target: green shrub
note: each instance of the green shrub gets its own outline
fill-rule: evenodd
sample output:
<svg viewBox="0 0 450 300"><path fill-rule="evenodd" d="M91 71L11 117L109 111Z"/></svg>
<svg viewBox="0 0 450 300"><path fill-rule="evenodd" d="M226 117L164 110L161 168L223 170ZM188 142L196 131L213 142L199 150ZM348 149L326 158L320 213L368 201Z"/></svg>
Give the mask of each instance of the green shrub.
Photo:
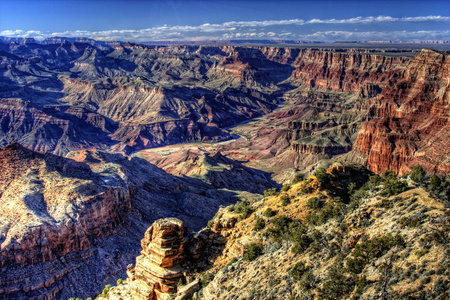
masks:
<svg viewBox="0 0 450 300"><path fill-rule="evenodd" d="M362 272L366 265L366 261L361 256L357 256L355 257L348 257L346 261L346 268L349 273L358 274L359 274Z"/></svg>
<svg viewBox="0 0 450 300"><path fill-rule="evenodd" d="M268 197L277 195L278 193L276 188L271 188L264 191L264 197Z"/></svg>
<svg viewBox="0 0 450 300"><path fill-rule="evenodd" d="M271 222L272 226L268 229L268 231L271 237L272 237L276 240L280 240L285 239L287 233L289 229L289 225L292 221L293 220L285 216L279 216L277 217L272 219Z"/></svg>
<svg viewBox="0 0 450 300"><path fill-rule="evenodd" d="M393 202L386 198L383 199L376 205L381 208L389 209L393 207Z"/></svg>
<svg viewBox="0 0 450 300"><path fill-rule="evenodd" d="M381 175L385 182L386 181L392 179L397 179L397 177L396 173L390 170L386 170L382 172L382 175Z"/></svg>
<svg viewBox="0 0 450 300"><path fill-rule="evenodd" d="M280 199L281 199L282 206L287 206L291 202L290 198L287 194L283 194Z"/></svg>
<svg viewBox="0 0 450 300"><path fill-rule="evenodd" d="M240 219L245 219L250 216L253 211L248 202L242 201L238 201L234 206L234 212L238 214L240 214Z"/></svg>
<svg viewBox="0 0 450 300"><path fill-rule="evenodd" d="M293 182L292 180L292 184L295 184L300 182L303 181L303 176L300 174L296 174L294 177Z"/></svg>
<svg viewBox="0 0 450 300"><path fill-rule="evenodd" d="M410 227L414 228L418 226L420 223L420 218L416 217L402 217L400 221L400 227L403 228L407 226Z"/></svg>
<svg viewBox="0 0 450 300"><path fill-rule="evenodd" d="M123 282L123 281L120 277L119 280L118 278L116 282L117 286L118 286L122 284Z"/></svg>
<svg viewBox="0 0 450 300"><path fill-rule="evenodd" d="M322 208L324 203L324 202L317 198L318 197L312 197L314 198L310 198L307 203L307 208L316 210Z"/></svg>
<svg viewBox="0 0 450 300"><path fill-rule="evenodd" d="M109 284L105 285L105 286L101 294L102 297L106 297L106 296L109 291L111 287L111 286L112 285Z"/></svg>
<svg viewBox="0 0 450 300"><path fill-rule="evenodd" d="M428 254L428 249L424 249L420 250L417 250L415 251L415 255L420 258L421 257L425 255L427 252Z"/></svg>
<svg viewBox="0 0 450 300"><path fill-rule="evenodd" d="M384 182L384 189L380 194L383 196L391 196L396 195L403 192L407 189L407 183L404 181L402 181L397 178L390 178Z"/></svg>
<svg viewBox="0 0 450 300"><path fill-rule="evenodd" d="M325 168L319 168L314 174L315 178L316 177L322 188L327 188L329 185L331 181L331 175L327 173Z"/></svg>
<svg viewBox="0 0 450 300"><path fill-rule="evenodd" d="M244 257L243 255L244 260L248 261L252 261L262 254L263 250L263 245L260 243L253 243L245 246L244 253Z"/></svg>
<svg viewBox="0 0 450 300"><path fill-rule="evenodd" d="M209 220L207 223L207 227L209 228L213 228L212 227L214 223L214 221L213 220Z"/></svg>
<svg viewBox="0 0 450 300"><path fill-rule="evenodd" d="M314 180L312 178L308 178L305 182L304 180L300 188L300 192L303 194L306 194L314 192L314 188L308 185Z"/></svg>
<svg viewBox="0 0 450 300"><path fill-rule="evenodd" d="M344 273L344 269L342 263L338 262L333 266L330 269L327 274L327 280L319 290L319 299L341 299L349 294L354 288L354 283L352 279L347 277L343 275Z"/></svg>
<svg viewBox="0 0 450 300"><path fill-rule="evenodd" d="M277 212L273 211L270 207L266 209L264 213L264 216L268 218L269 218L275 215L276 213Z"/></svg>
<svg viewBox="0 0 450 300"><path fill-rule="evenodd" d="M425 182L426 176L426 172L424 168L420 165L416 165L416 166L411 167L411 175L410 173L411 180L415 182L415 183L422 184Z"/></svg>
<svg viewBox="0 0 450 300"><path fill-rule="evenodd" d="M369 263L373 259L378 258L385 254L387 251L396 246L403 246L405 243L403 237L400 235L393 236L390 234L379 237L376 236L363 242L356 245L352 254L353 257L349 257L347 260L347 270L352 273L358 274L364 269L365 265Z"/></svg>
<svg viewBox="0 0 450 300"><path fill-rule="evenodd" d="M206 287L214 278L216 276L212 273L208 272L209 273L204 273L202 276L201 281L200 279L201 285L202 287Z"/></svg>
<svg viewBox="0 0 450 300"><path fill-rule="evenodd" d="M230 205L229 207L228 205L228 211L230 212L234 212L235 208L234 205Z"/></svg>
<svg viewBox="0 0 450 300"><path fill-rule="evenodd" d="M307 290L312 289L315 285L315 278L311 272L310 271L306 271L301 278L299 282L299 284L303 289Z"/></svg>
<svg viewBox="0 0 450 300"><path fill-rule="evenodd" d="M365 287L369 284L367 279L366 276L362 276L356 280L356 294L362 294L364 291Z"/></svg>
<svg viewBox="0 0 450 300"><path fill-rule="evenodd" d="M177 287L179 288L183 286L184 285L183 280L181 277L177 283Z"/></svg>
<svg viewBox="0 0 450 300"><path fill-rule="evenodd" d="M304 262L298 262L293 268L290 273L293 278L295 281L299 281L304 274L307 270L306 266Z"/></svg>
<svg viewBox="0 0 450 300"><path fill-rule="evenodd" d="M329 219L334 218L340 217L345 208L345 204L341 203L337 203L337 204L330 201L329 201L321 208L323 209L318 210L317 213L313 213L306 216L305 221L305 223L311 224L319 226L326 223Z"/></svg>
<svg viewBox="0 0 450 300"><path fill-rule="evenodd" d="M284 184L281 189L281 192L287 192L290 188L291 186L288 184Z"/></svg>
<svg viewBox="0 0 450 300"><path fill-rule="evenodd" d="M265 224L264 219L260 218L257 218L256 221L255 226L254 224L253 230L256 231L262 230L265 226Z"/></svg>
<svg viewBox="0 0 450 300"><path fill-rule="evenodd" d="M292 253L300 254L306 251L314 241L307 233L307 227L305 226L295 226L297 227L291 229L290 233L291 233L292 240L294 241L294 245L292 249Z"/></svg>

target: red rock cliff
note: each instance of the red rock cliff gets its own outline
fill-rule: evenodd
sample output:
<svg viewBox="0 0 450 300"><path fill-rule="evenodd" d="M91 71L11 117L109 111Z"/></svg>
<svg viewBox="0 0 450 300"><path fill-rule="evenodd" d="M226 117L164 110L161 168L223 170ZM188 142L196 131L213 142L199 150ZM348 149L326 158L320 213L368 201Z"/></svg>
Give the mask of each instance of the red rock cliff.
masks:
<svg viewBox="0 0 450 300"><path fill-rule="evenodd" d="M368 155L367 166L377 173L390 169L401 173L409 169L410 165L421 164L432 172L450 172L450 150L449 146L450 136L449 110L450 98L449 88L450 68L450 59L448 55L429 50L422 50L409 64L398 80L392 86L385 89L372 101L369 113L370 120L364 124L358 136L354 149L363 154Z"/></svg>

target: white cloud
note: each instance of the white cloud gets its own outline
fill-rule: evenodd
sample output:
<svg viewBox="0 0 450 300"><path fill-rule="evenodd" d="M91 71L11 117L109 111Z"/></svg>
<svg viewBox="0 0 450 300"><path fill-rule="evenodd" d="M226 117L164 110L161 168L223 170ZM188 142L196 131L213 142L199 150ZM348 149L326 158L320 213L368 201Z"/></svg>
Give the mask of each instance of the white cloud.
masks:
<svg viewBox="0 0 450 300"><path fill-rule="evenodd" d="M426 31L423 30L419 31L368 31L364 32L346 31L321 31L311 34L301 35L300 38L306 40L328 41L345 40L370 41L409 41L432 40L439 40L449 36L450 36L450 30L444 30Z"/></svg>
<svg viewBox="0 0 450 300"><path fill-rule="evenodd" d="M351 24L368 24L402 22L402 23L439 22L450 22L450 17L442 16L426 16L397 18L389 16L374 16L364 17L360 16L346 19L315 19L305 20L299 19L255 21L233 21L217 24L206 23L201 25L191 26L192 25L176 26L166 25L137 30L115 30L97 31L77 30L73 31L53 32L10 30L0 31L0 36L19 37L34 37L38 39L57 36L70 37L86 37L96 39L140 42L152 40L197 40L201 37L206 40L240 38L281 38L286 37L300 39L314 39L328 41L334 40L334 37L353 39L357 40L365 38L377 39L381 37L389 38L390 33L373 31L359 32L339 31L338 25ZM328 24L338 31L320 31L308 35L302 34L302 28L307 25L312 26L318 24ZM414 30L407 32L396 31L394 36L400 39L416 39L427 34ZM449 40L449 34L445 31L427 31L430 35ZM449 27L445 24L445 29Z"/></svg>
<svg viewBox="0 0 450 300"><path fill-rule="evenodd" d="M450 17L436 16L407 17L400 18L396 18L388 16L379 16L375 17L371 16L367 17L363 17L359 16L354 18L344 19L323 19L325 20L317 19L312 19L304 23L307 24L348 24L371 23L394 22L450 22Z"/></svg>

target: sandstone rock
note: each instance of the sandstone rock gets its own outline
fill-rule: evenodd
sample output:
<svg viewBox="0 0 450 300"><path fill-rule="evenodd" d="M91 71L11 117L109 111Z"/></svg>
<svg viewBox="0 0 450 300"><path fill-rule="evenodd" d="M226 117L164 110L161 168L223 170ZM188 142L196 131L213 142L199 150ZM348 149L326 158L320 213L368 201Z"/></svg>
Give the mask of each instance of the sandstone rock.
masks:
<svg viewBox="0 0 450 300"><path fill-rule="evenodd" d="M200 288L200 283L199 279L197 279L192 282L178 289L177 295L175 299L176 300L185 300L192 299L192 297L196 291L197 292Z"/></svg>
<svg viewBox="0 0 450 300"><path fill-rule="evenodd" d="M22 291L30 297L52 297L63 288L58 280L73 270L79 268L83 261L87 261L95 254L92 250L94 239L113 234L118 231L125 220L125 213L130 209L133 190L124 172L118 168L113 171L113 165L108 166L110 173L106 169L92 170L87 164L70 159L31 151L16 143L0 149L1 202L0 207L0 241L1 245L0 258L0 267L9 271L0 273L0 294L9 295L18 299L22 299L18 292ZM31 276L33 269L42 271L42 276ZM59 260L65 262L60 265Z"/></svg>
<svg viewBox="0 0 450 300"><path fill-rule="evenodd" d="M183 222L175 218L156 220L151 227L146 231L144 239L141 242L142 247L141 256L137 257L134 272L130 278L130 289L133 294L133 299L166 299L172 293L177 293L177 283L183 276L183 270L179 264L183 261L186 241L184 238L184 227Z"/></svg>
<svg viewBox="0 0 450 300"><path fill-rule="evenodd" d="M429 172L448 173L450 169L448 142L450 138L449 107L450 94L448 90L448 79L450 72L450 60L448 55L429 50L422 50L408 65L406 70L392 87L387 87L375 99L370 110L371 119L363 125L356 141L354 149L359 152L368 155L367 166L372 170L378 173L388 169L398 172L407 171L409 166L421 163Z"/></svg>

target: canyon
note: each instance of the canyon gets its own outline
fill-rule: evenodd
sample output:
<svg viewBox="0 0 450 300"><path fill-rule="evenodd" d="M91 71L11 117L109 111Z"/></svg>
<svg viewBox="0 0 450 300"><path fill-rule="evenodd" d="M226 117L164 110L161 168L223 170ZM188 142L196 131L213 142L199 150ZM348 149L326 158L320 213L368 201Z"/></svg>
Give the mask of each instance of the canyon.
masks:
<svg viewBox="0 0 450 300"><path fill-rule="evenodd" d="M233 46L149 46L127 43L103 43L84 40L67 41L62 39L47 43L25 42L0 42L0 160L1 192L0 233L0 296L9 299L61 299L96 296L103 286L127 275L139 291L150 272L155 293L175 293L179 273L173 279L157 276L158 265L152 266L166 239L163 228L153 221L167 217L178 218L184 225L176 225L181 256L182 236L198 232L214 215L228 215L222 207L241 201L259 202L264 191L292 181L295 175L307 177L319 169L340 162L346 164L358 163L379 174L388 169L404 175L415 165L422 165L429 174L446 175L450 173L449 132L450 79L449 55L442 51L409 49L403 51L331 47ZM204 244L220 250L237 218L220 223L221 217L216 216L211 228L196 237L194 244L187 245L188 260L195 259L199 269L206 267ZM142 250L142 256L134 269L126 268ZM243 256L244 246L237 244L232 253ZM153 240L160 242L158 250L146 249ZM221 294L211 286L205 293ZM162 235L153 237L148 228Z"/></svg>

